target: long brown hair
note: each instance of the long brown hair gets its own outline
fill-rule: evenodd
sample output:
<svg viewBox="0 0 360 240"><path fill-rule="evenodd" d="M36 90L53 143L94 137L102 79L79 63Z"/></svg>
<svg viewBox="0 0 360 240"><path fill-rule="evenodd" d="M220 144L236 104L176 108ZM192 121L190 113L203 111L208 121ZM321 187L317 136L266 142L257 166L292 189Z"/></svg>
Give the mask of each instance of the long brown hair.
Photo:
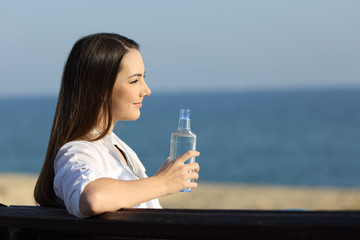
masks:
<svg viewBox="0 0 360 240"><path fill-rule="evenodd" d="M104 137L110 129L112 116L111 111L111 95L113 87L117 74L120 70L120 62L129 49L139 49L139 45L134 41L118 34L106 33L100 33L87 36L82 38L75 43L70 53L64 68L60 90L55 114L45 160L34 190L35 201L42 206L59 206L55 199L55 193L53 187L54 175L54 161L57 153L62 146L67 142L79 139L92 141L100 139ZM94 128L101 126L97 134L92 134Z"/></svg>

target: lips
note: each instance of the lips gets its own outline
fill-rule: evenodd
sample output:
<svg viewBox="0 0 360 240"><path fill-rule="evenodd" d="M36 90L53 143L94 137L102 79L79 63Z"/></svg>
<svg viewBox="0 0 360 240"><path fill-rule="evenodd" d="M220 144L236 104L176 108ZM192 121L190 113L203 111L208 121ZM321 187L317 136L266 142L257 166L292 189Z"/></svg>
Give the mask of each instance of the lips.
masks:
<svg viewBox="0 0 360 240"><path fill-rule="evenodd" d="M142 102L137 102L139 103L133 103L133 105L139 108L143 107L142 106Z"/></svg>

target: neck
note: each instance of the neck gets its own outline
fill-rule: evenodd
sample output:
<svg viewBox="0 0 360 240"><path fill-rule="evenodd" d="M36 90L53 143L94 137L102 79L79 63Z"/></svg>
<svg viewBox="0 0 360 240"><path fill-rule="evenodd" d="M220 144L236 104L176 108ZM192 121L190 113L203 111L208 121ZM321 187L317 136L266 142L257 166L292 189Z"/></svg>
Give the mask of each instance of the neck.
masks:
<svg viewBox="0 0 360 240"><path fill-rule="evenodd" d="M179 131L181 129L191 129L190 123L190 119L184 119L180 118L179 120L178 127Z"/></svg>
<svg viewBox="0 0 360 240"><path fill-rule="evenodd" d="M111 134L112 133L115 126L116 122L113 121L109 129L108 134Z"/></svg>

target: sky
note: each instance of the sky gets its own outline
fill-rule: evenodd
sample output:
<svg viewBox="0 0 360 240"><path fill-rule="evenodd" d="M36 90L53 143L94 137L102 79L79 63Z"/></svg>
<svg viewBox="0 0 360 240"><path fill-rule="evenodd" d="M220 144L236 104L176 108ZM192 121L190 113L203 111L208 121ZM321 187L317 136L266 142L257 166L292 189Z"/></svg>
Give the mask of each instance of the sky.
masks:
<svg viewBox="0 0 360 240"><path fill-rule="evenodd" d="M6 1L0 0L0 96L26 96L57 95L59 88L64 63L74 43L83 36L99 32L115 32L133 39L140 44L147 74L147 82L153 92L233 91L305 88L345 88L360 87L360 0L270 0L216 1L208 0L156 1L126 1L116 0L96 1L92 0L32 1Z"/></svg>

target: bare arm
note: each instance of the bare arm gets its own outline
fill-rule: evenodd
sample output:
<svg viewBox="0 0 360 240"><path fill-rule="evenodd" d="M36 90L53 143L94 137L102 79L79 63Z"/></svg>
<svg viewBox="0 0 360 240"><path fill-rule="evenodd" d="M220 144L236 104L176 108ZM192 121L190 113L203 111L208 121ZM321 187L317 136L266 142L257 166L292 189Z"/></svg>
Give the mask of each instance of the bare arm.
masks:
<svg viewBox="0 0 360 240"><path fill-rule="evenodd" d="M190 158L199 156L199 152L195 151L189 151L173 161L167 160L153 177L143 179L127 181L119 180L108 178L101 178L87 184L81 195L79 204L81 213L85 215L94 215L110 211L116 211L122 208L127 208L135 206L143 202L147 201L166 195L172 194L186 188L196 188L198 183L192 182L188 182L189 179L198 179L199 166L197 163L185 164L184 162ZM192 169L194 172L189 173Z"/></svg>

